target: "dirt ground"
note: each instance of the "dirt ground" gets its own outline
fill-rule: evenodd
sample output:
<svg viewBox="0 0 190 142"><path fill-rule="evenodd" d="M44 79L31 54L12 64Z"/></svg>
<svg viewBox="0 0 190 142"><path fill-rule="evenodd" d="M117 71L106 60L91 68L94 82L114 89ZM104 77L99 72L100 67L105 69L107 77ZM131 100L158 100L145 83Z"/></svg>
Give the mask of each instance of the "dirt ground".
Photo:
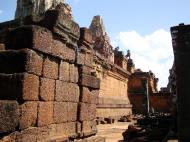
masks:
<svg viewBox="0 0 190 142"><path fill-rule="evenodd" d="M129 124L134 124L131 122L115 122L117 123L109 124L101 124L97 126L98 130L98 134L96 135L103 137L107 138L106 139L106 142L125 142L123 141L122 132L123 132L127 129Z"/></svg>
<svg viewBox="0 0 190 142"><path fill-rule="evenodd" d="M97 126L98 130L98 131L97 135L103 137L107 138L106 139L106 142L125 142L123 141L122 132L123 132L127 129L129 124L134 124L134 122L115 122L117 123L109 124L101 124ZM178 142L178 140L169 140L166 142Z"/></svg>

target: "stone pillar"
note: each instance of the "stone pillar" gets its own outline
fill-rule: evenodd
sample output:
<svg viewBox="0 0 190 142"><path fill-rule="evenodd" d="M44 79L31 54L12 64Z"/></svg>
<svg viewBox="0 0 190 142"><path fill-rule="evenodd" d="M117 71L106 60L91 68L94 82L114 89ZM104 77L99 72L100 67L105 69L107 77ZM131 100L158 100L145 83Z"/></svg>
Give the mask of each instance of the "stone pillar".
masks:
<svg viewBox="0 0 190 142"><path fill-rule="evenodd" d="M190 102L189 104L190 96L190 25L179 24L181 25L174 27L171 28L172 41L175 61L176 70L177 90L177 95L178 101L177 99L178 109L178 125L179 137L179 141L183 142L190 141L190 134L189 136L190 128L190 122L189 124L190 116Z"/></svg>

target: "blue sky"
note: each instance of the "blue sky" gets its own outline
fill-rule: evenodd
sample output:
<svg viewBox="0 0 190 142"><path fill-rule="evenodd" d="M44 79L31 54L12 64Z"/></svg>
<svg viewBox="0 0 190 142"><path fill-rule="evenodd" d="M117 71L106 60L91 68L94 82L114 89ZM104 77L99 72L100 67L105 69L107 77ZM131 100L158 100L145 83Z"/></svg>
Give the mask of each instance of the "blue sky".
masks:
<svg viewBox="0 0 190 142"><path fill-rule="evenodd" d="M120 46L120 49L124 51L124 52L128 49L130 49L136 65L136 68L140 68L144 71L152 70L160 80L159 82L159 86L166 86L168 76L169 68L171 68L173 61L173 57L171 41L170 32L170 27L177 25L180 23L190 24L190 0L65 0L72 8L74 20L78 22L81 27L88 27L94 15L101 15L104 21L105 26L107 32L111 39L113 46ZM14 18L14 14L16 7L16 0L0 0L0 22L10 20Z"/></svg>

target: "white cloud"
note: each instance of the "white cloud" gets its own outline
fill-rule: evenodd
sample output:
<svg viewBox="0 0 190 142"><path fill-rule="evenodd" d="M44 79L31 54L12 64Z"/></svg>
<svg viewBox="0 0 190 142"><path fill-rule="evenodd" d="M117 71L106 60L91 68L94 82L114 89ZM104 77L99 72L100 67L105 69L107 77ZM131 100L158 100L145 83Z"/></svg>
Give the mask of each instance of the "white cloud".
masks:
<svg viewBox="0 0 190 142"><path fill-rule="evenodd" d="M148 71L150 70L154 72L157 78L158 76L159 80L159 87L163 87L167 85L168 82L169 70L172 66L173 62L173 54L170 33L165 31L161 29L150 34L145 36L141 36L140 34L135 31L125 32L120 32L112 42L113 46L119 46L122 51L126 52L128 48L131 52L131 57L134 61L135 65L136 68L140 68L144 71Z"/></svg>
<svg viewBox="0 0 190 142"><path fill-rule="evenodd" d="M4 13L2 12L4 11L0 10L0 14Z"/></svg>

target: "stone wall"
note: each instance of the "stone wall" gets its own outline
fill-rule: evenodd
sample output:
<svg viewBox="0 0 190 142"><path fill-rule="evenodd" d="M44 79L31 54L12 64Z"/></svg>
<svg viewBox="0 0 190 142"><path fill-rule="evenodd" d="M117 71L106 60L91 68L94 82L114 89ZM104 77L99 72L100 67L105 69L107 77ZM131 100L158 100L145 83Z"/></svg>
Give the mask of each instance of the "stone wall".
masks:
<svg viewBox="0 0 190 142"><path fill-rule="evenodd" d="M107 61L107 60L96 54L96 59L95 61L98 68L96 71L97 76L100 80L100 88L99 99L97 107L97 116L99 120L110 118L118 120L121 116L125 116L131 114L132 114L131 105L128 96L128 80L130 73L115 64L112 63Z"/></svg>
<svg viewBox="0 0 190 142"><path fill-rule="evenodd" d="M150 111L165 113L172 113L173 109L172 98L170 94L165 94L157 93L159 94L154 94L149 96L149 99ZM144 114L146 110L145 109L145 98L143 94L130 94L129 96L131 103L133 106L133 113L140 114Z"/></svg>
<svg viewBox="0 0 190 142"><path fill-rule="evenodd" d="M174 84L174 88L176 83L176 89L172 90L175 94L175 90L176 90L177 96L177 113L178 125L179 141L190 141L190 137L189 133L190 129L190 124L188 120L190 119L190 111L189 107L190 105L189 101L190 97L189 94L190 82L189 84L190 78L190 62L189 64L190 56L190 25L187 25L181 24L179 25L171 28L172 43L173 47L174 55L174 65L175 63L174 72L175 74L174 79L176 79L176 81Z"/></svg>
<svg viewBox="0 0 190 142"><path fill-rule="evenodd" d="M100 84L100 80L94 76L91 75L91 71L93 59L92 52L92 37L89 30L84 28L79 28L78 24L73 21L70 16L65 14L61 9L56 10L50 10L45 13L45 17L30 16L20 20L20 19L0 24L0 30L1 34L0 39L1 44L0 57L0 112L0 141L5 142L9 141L14 142L66 141L83 141L82 138L89 142L96 141L104 141L100 138L90 137L96 134L96 107Z"/></svg>

